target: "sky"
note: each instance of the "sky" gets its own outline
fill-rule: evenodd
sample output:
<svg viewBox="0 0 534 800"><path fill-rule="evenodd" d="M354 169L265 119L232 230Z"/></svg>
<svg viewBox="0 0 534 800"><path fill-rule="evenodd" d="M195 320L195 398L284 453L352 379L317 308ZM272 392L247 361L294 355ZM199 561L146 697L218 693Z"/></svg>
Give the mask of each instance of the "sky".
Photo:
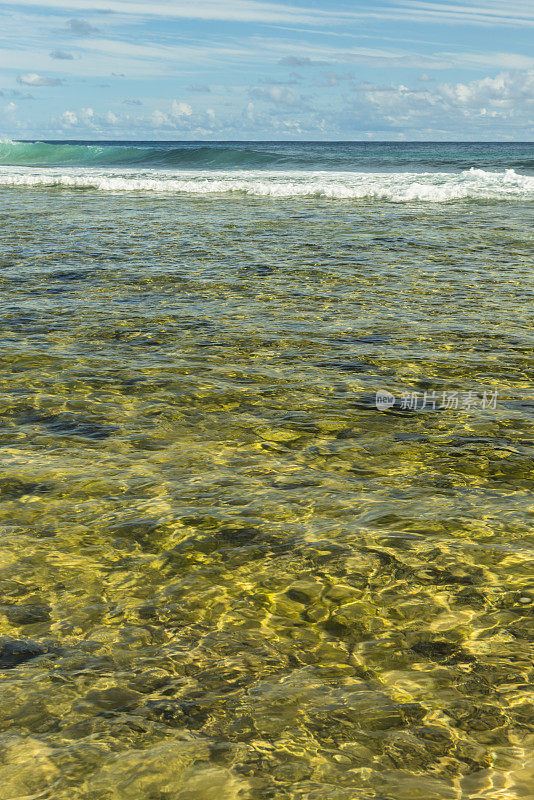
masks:
<svg viewBox="0 0 534 800"><path fill-rule="evenodd" d="M21 0L0 5L0 138L26 139L289 140L439 140L531 141L534 112L534 3L530 0L352 0L306 0L281 3L250 0Z"/></svg>

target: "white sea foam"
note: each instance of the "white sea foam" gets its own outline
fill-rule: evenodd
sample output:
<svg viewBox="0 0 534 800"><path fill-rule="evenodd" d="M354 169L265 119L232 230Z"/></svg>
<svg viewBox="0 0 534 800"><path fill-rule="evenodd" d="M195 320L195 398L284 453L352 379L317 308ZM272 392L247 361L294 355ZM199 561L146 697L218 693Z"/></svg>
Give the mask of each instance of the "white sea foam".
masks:
<svg viewBox="0 0 534 800"><path fill-rule="evenodd" d="M394 202L408 202L413 201L438 203L459 200L481 200L534 199L534 177L520 175L510 168L504 172L492 172L474 168L459 173L391 173L337 172L282 172L251 170L231 171L153 170L68 167L47 168L0 166L0 186L57 187L100 190L113 192L136 191L149 191L162 193L216 194L233 193L261 197L285 198L298 197L312 197L347 200L372 199Z"/></svg>

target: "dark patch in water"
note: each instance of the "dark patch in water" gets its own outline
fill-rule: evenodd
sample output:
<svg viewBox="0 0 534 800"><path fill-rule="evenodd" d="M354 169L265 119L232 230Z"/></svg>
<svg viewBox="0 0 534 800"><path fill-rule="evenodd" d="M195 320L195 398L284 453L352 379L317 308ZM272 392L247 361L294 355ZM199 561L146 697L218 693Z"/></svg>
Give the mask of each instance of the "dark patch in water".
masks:
<svg viewBox="0 0 534 800"><path fill-rule="evenodd" d="M50 415L30 415L19 419L19 424L28 424L37 423L43 425L46 429L55 434L85 438L95 440L102 440L108 438L118 431L117 426L99 424L89 418L67 412L63 413Z"/></svg>
<svg viewBox="0 0 534 800"><path fill-rule="evenodd" d="M359 337L355 337L352 341L356 343L373 344L386 344L391 341L391 337L387 335L379 334L372 334Z"/></svg>
<svg viewBox="0 0 534 800"><path fill-rule="evenodd" d="M315 366L317 366L335 369L343 372L358 373L368 372L372 369L371 365L361 361L342 361L335 360L329 361L315 362Z"/></svg>
<svg viewBox="0 0 534 800"><path fill-rule="evenodd" d="M457 436L450 440L446 445L452 448L464 448L478 445L510 449L509 448L514 445L510 440L503 437L483 437Z"/></svg>
<svg viewBox="0 0 534 800"><path fill-rule="evenodd" d="M465 652L461 647L454 643L442 640L422 640L411 645L410 649L418 655L426 659L442 663L446 663L450 664L474 662L475 658L471 655Z"/></svg>
<svg viewBox="0 0 534 800"><path fill-rule="evenodd" d="M47 483L37 483L24 481L14 478L5 478L0 480L0 499L7 500L17 499L28 494L39 494L48 492L52 490L52 485Z"/></svg>
<svg viewBox="0 0 534 800"><path fill-rule="evenodd" d="M186 727L195 730L201 728L208 719L209 713L206 707L206 700L192 701L162 700L151 700L142 708L138 710L141 715L144 711L148 718L173 727Z"/></svg>
<svg viewBox="0 0 534 800"><path fill-rule="evenodd" d="M240 271L243 273L247 273L249 272L261 275L267 275L278 271L273 267L265 265L249 265L242 267Z"/></svg>
<svg viewBox="0 0 534 800"><path fill-rule="evenodd" d="M283 490L291 490L295 489L304 488L316 487L321 485L321 481L303 480L301 481L273 481L271 485L276 488Z"/></svg>
<svg viewBox="0 0 534 800"><path fill-rule="evenodd" d="M0 669L11 669L25 662L52 651L49 648L28 640L18 640L5 637L0 637Z"/></svg>
<svg viewBox="0 0 534 800"><path fill-rule="evenodd" d="M65 271L57 271L49 274L48 278L54 280L78 281L82 281L88 279L94 275L94 270L67 270Z"/></svg>
<svg viewBox="0 0 534 800"><path fill-rule="evenodd" d="M231 346L230 343L218 342L210 340L205 341L201 341L195 342L195 347L206 348L216 348L227 347Z"/></svg>
<svg viewBox="0 0 534 800"><path fill-rule="evenodd" d="M354 407L359 409L366 410L375 411L382 414L388 414L396 416L411 416L417 414L437 413L445 410L436 405L435 409L430 406L423 408L420 407L423 401L421 395L416 397L418 406L417 408L403 407L403 401L400 396L396 396L394 403L390 408L384 409L378 409L376 405L376 394L365 394L359 396L356 400L350 403L350 407Z"/></svg>
<svg viewBox="0 0 534 800"><path fill-rule="evenodd" d="M11 624L16 625L25 625L48 621L50 620L50 607L42 605L17 605L4 608L4 613Z"/></svg>
<svg viewBox="0 0 534 800"><path fill-rule="evenodd" d="M534 402L530 401L522 400L515 401L511 400L501 402L502 406L516 410L530 412L530 413L534 412Z"/></svg>

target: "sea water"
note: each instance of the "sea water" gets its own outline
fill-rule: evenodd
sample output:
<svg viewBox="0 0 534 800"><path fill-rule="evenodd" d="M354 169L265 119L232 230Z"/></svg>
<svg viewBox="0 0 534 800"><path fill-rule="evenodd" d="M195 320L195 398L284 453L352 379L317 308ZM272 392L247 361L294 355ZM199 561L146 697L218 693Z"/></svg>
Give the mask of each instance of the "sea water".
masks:
<svg viewBox="0 0 534 800"><path fill-rule="evenodd" d="M532 667L532 474L534 446L532 226L534 146L526 144L344 143L0 143L0 284L2 308L0 394L0 666L4 691L0 714L0 797L99 800L523 800L533 796Z"/></svg>

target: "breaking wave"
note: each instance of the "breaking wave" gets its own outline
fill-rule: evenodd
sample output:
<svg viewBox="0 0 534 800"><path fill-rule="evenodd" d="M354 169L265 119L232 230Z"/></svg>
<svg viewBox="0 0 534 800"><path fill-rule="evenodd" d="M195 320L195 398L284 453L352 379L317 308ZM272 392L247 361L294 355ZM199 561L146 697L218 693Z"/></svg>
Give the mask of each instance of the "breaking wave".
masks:
<svg viewBox="0 0 534 800"><path fill-rule="evenodd" d="M255 170L262 171L279 170L303 171L368 172L459 172L473 167L485 170L503 171L510 168L526 174L534 175L534 153L532 145L516 143L352 142L92 142L48 142L0 141L0 165L42 167L142 168L159 171L190 170Z"/></svg>
<svg viewBox="0 0 534 800"><path fill-rule="evenodd" d="M45 168L34 169L29 167L0 166L0 186L33 187L51 187L119 192L134 192L181 193L203 195L232 193L257 197L288 198L292 197L349 200L378 200L394 202L429 202L438 203L461 200L490 201L517 199L534 200L534 177L520 175L510 168L500 173L471 168L458 173L440 172L339 172L323 171L205 170L138 170L131 168L109 169L81 167Z"/></svg>

